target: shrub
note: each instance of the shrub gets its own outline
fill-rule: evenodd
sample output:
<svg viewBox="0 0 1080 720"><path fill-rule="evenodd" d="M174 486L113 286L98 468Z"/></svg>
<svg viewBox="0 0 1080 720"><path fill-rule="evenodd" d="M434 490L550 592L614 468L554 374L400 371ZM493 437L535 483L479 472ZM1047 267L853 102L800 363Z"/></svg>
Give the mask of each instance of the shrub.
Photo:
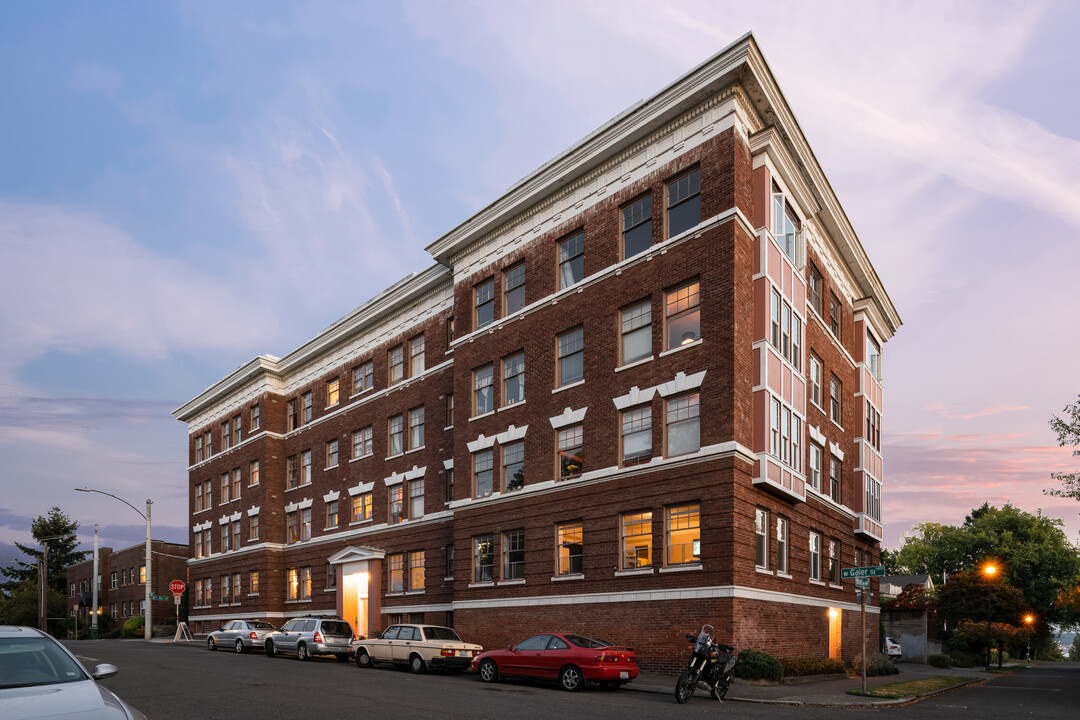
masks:
<svg viewBox="0 0 1080 720"><path fill-rule="evenodd" d="M143 634L144 623L143 616L133 616L125 622L121 631L121 638L135 637Z"/></svg>
<svg viewBox="0 0 1080 720"><path fill-rule="evenodd" d="M846 673L846 669L840 660L829 658L814 658L810 659L780 659L784 677L793 677L841 673Z"/></svg>
<svg viewBox="0 0 1080 720"><path fill-rule="evenodd" d="M978 659L974 653L965 650L955 649L951 649L947 654L951 664L955 667L968 668L975 667L978 663Z"/></svg>
<svg viewBox="0 0 1080 720"><path fill-rule="evenodd" d="M927 662L930 666L940 668L950 668L950 659L948 655L944 653L936 653L928 655Z"/></svg>
<svg viewBox="0 0 1080 720"><path fill-rule="evenodd" d="M867 656L866 675L869 677L874 676L896 674L900 672L893 661L887 655L880 653L872 654ZM853 664L853 669L856 674L862 674L861 663L861 656L856 656L855 660Z"/></svg>
<svg viewBox="0 0 1080 720"><path fill-rule="evenodd" d="M783 665L775 658L761 651L749 650L744 650L739 653L734 671L736 677L749 680L768 680L777 682L782 679L784 672Z"/></svg>

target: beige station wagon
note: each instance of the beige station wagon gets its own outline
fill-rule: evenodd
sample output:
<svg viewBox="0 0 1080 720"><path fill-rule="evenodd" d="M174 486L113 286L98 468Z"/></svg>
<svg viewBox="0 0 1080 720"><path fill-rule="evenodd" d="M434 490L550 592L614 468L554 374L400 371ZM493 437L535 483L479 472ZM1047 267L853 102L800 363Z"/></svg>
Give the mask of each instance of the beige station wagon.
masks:
<svg viewBox="0 0 1080 720"><path fill-rule="evenodd" d="M357 641L355 648L356 665L367 668L377 663L385 663L407 666L412 672L419 673L431 669L444 669L454 672L460 672L469 668L473 657L483 652L482 646L463 642L454 630L447 627L418 624L391 625L374 638Z"/></svg>

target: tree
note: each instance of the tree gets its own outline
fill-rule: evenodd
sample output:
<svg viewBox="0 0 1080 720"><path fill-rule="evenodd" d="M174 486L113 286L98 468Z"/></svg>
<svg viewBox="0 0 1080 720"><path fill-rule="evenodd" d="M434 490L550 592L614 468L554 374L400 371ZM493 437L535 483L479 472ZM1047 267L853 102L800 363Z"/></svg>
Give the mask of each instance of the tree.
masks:
<svg viewBox="0 0 1080 720"><path fill-rule="evenodd" d="M3 584L4 593L13 593L18 583L30 582L36 586L42 552L40 544L43 539L48 539L48 558L47 575L49 588L65 594L66 586L66 569L71 565L85 560L88 554L84 551L76 551L79 541L77 536L78 522L71 520L59 507L53 506L45 516L39 516L32 521L30 532L39 546L30 546L16 543L18 549L33 559L33 563L16 559L14 566L0 568L0 572L9 580Z"/></svg>
<svg viewBox="0 0 1080 720"><path fill-rule="evenodd" d="M937 586L944 584L952 574L971 568L978 562L977 551L972 548L972 538L961 528L930 522L921 522L913 526L911 531L904 534L904 545L892 554L892 574L929 574Z"/></svg>
<svg viewBox="0 0 1080 720"><path fill-rule="evenodd" d="M958 628L964 620L986 623L988 607L991 611L991 619L995 622L1006 623L1017 620L1026 607L1024 593L1001 578L989 581L971 572L960 572L950 577L949 582L938 588L938 602L937 607L938 617L952 629Z"/></svg>
<svg viewBox="0 0 1080 720"><path fill-rule="evenodd" d="M1059 446L1063 447L1070 446L1074 448L1072 453L1074 457L1080 456L1080 399L1066 406L1064 410L1065 415L1064 419L1053 416L1048 424L1057 436ZM1061 483L1061 488L1044 489L1045 494L1053 496L1071 498L1080 501L1080 472L1064 473L1066 472L1051 473L1051 477Z"/></svg>

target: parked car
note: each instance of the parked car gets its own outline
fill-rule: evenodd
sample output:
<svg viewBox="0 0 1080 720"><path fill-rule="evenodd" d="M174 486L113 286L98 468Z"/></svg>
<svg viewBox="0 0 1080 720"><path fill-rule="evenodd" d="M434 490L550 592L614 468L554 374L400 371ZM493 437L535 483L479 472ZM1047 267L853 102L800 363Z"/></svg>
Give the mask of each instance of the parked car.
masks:
<svg viewBox="0 0 1080 720"><path fill-rule="evenodd" d="M285 623L279 631L269 634L264 641L264 649L268 657L273 657L279 653L295 654L300 661L307 661L311 656L332 655L340 662L348 661L352 653L353 630L349 623L339 618L304 617L292 619Z"/></svg>
<svg viewBox="0 0 1080 720"><path fill-rule="evenodd" d="M72 653L46 633L30 627L0 626L0 718L7 720L25 720L30 718L101 719L145 720L145 716L119 699L115 694L100 685L97 681L116 675L119 669L109 664L99 664L89 674Z"/></svg>
<svg viewBox="0 0 1080 720"><path fill-rule="evenodd" d="M515 677L557 681L565 691L577 691L589 683L596 682L605 687L613 688L628 683L639 675L634 649L574 634L548 633L533 636L505 649L484 652L473 660L472 667L484 682L494 682L503 677Z"/></svg>
<svg viewBox="0 0 1080 720"><path fill-rule="evenodd" d="M901 646L890 637L885 637L884 648L884 653L894 662L899 661L902 655Z"/></svg>
<svg viewBox="0 0 1080 720"><path fill-rule="evenodd" d="M374 638L359 641L356 646L355 655L357 666L370 667L377 663L390 663L408 667L415 674L431 669L444 669L453 672L460 672L469 668L472 660L483 651L482 646L463 642L455 631L448 627L424 625L403 624L390 626Z"/></svg>
<svg viewBox="0 0 1080 720"><path fill-rule="evenodd" d="M264 649L264 640L269 634L280 631L277 627L267 622L260 620L233 620L207 635L207 649L213 651L221 647L233 647L237 653L247 652L253 649Z"/></svg>

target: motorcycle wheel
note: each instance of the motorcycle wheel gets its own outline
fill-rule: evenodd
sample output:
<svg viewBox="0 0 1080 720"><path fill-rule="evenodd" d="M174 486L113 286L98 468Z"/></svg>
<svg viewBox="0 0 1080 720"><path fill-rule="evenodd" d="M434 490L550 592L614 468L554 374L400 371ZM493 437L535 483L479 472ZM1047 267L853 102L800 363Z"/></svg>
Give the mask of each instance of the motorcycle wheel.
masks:
<svg viewBox="0 0 1080 720"><path fill-rule="evenodd" d="M675 697L678 703L682 704L688 702L693 696L696 688L698 676L692 669L687 668L680 674L675 687Z"/></svg>
<svg viewBox="0 0 1080 720"><path fill-rule="evenodd" d="M721 680L711 687L711 694L714 699L721 702L723 701L728 691L730 685L730 681Z"/></svg>

